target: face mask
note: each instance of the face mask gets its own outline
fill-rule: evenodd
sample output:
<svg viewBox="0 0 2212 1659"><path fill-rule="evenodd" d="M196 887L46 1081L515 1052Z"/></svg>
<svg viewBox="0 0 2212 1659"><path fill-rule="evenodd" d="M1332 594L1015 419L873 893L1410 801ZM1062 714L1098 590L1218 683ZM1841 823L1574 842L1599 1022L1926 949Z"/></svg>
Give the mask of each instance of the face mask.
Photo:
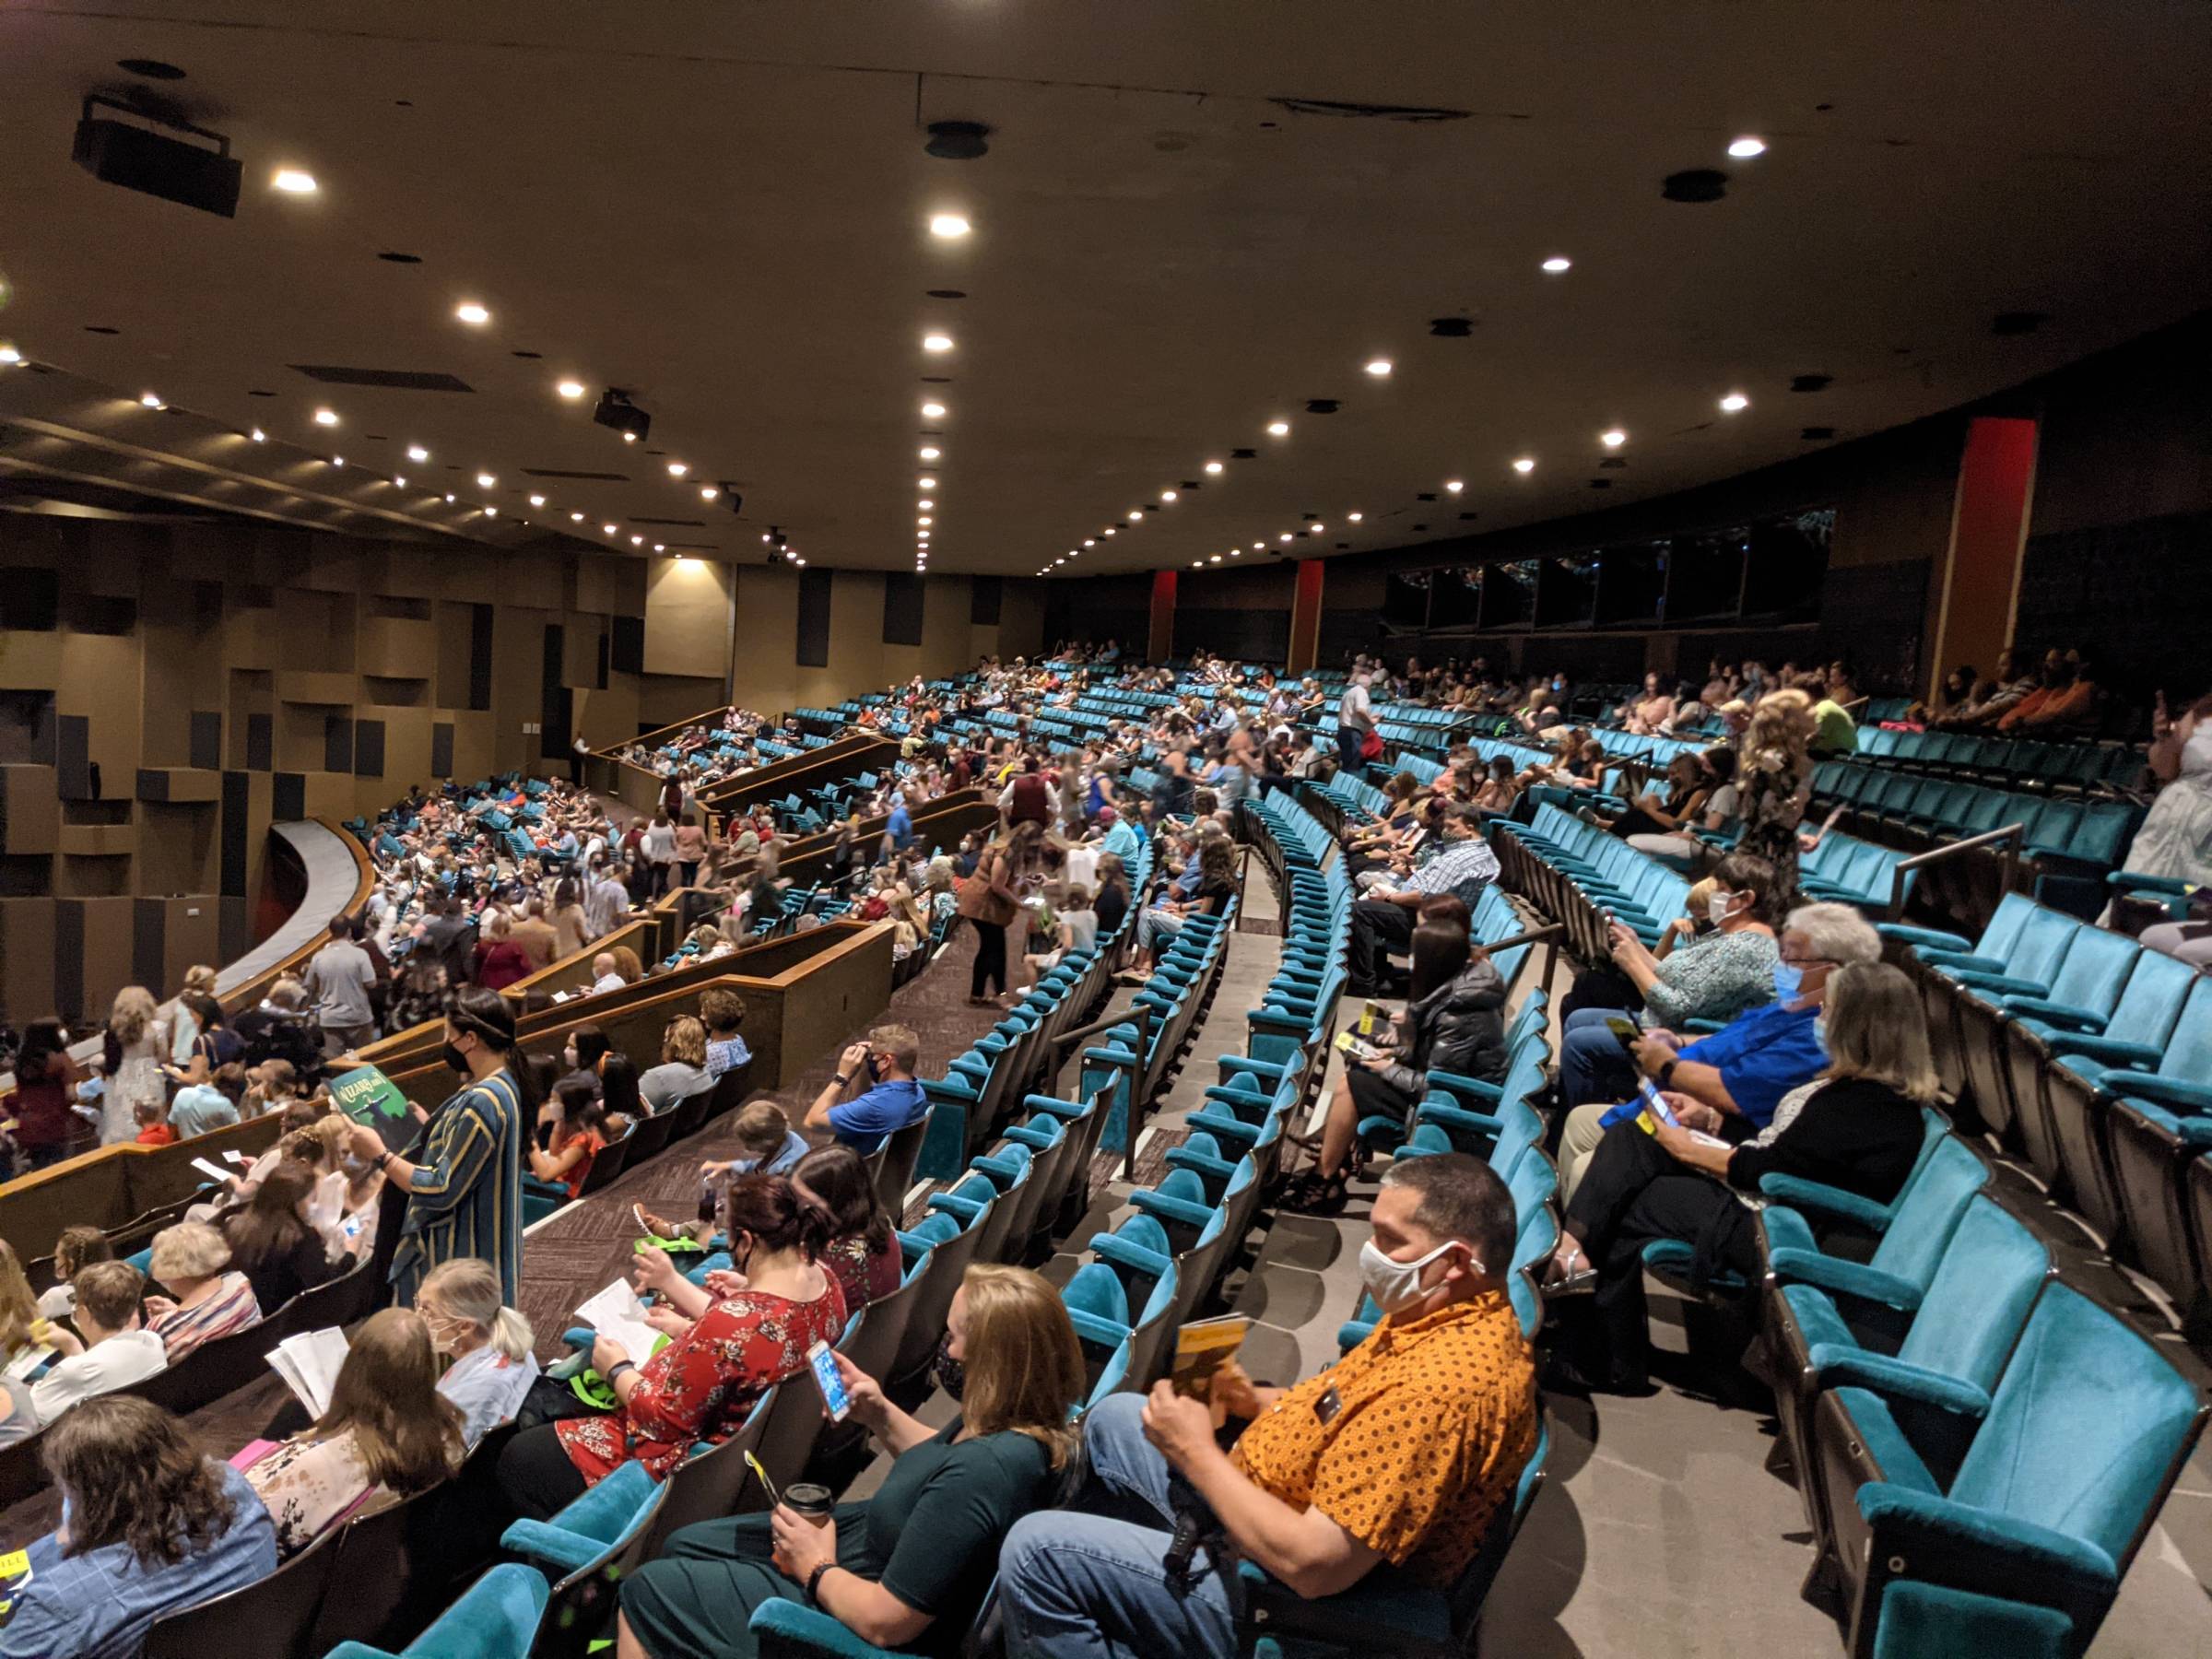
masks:
<svg viewBox="0 0 2212 1659"><path fill-rule="evenodd" d="M1708 896L1707 910L1709 920L1716 926L1722 924L1731 913L1735 895L1717 891Z"/></svg>
<svg viewBox="0 0 2212 1659"><path fill-rule="evenodd" d="M1777 1000L1783 1003L1789 1003L1799 995L1803 979L1803 970L1795 965L1777 961L1773 971L1773 983Z"/></svg>
<svg viewBox="0 0 2212 1659"><path fill-rule="evenodd" d="M467 1054L452 1041L442 1044L441 1056L447 1065L456 1073L467 1076L471 1069Z"/></svg>
<svg viewBox="0 0 2212 1659"><path fill-rule="evenodd" d="M1816 1041L1825 1052L1828 1034L1828 1023L1823 1017L1817 1016L1813 1023L1813 1033Z"/></svg>
<svg viewBox="0 0 2212 1659"><path fill-rule="evenodd" d="M1384 1314L1394 1313L1420 1301L1428 1292L1419 1283L1424 1268L1440 1258L1457 1241L1450 1241L1411 1262L1397 1261L1383 1253L1371 1237L1362 1246L1359 1269L1363 1288Z"/></svg>
<svg viewBox="0 0 2212 1659"><path fill-rule="evenodd" d="M932 1365L932 1380L956 1402L961 1400L964 1391L965 1364L963 1360L953 1357L950 1352L951 1336L948 1333L941 1341Z"/></svg>

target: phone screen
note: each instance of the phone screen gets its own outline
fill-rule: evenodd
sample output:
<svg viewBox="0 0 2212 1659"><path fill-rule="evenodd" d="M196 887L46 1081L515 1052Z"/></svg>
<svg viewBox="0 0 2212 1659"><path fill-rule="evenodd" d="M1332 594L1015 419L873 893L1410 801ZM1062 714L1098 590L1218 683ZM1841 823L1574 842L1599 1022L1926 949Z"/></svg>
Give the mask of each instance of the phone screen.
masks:
<svg viewBox="0 0 2212 1659"><path fill-rule="evenodd" d="M809 1348L807 1358L815 1380L823 1396L833 1422L842 1423L851 1409L851 1401L838 1368L834 1353L826 1343L818 1341Z"/></svg>
<svg viewBox="0 0 2212 1659"><path fill-rule="evenodd" d="M1646 1111L1658 1122L1673 1126L1679 1126L1676 1115L1657 1090L1647 1080L1640 1088L1640 1096Z"/></svg>

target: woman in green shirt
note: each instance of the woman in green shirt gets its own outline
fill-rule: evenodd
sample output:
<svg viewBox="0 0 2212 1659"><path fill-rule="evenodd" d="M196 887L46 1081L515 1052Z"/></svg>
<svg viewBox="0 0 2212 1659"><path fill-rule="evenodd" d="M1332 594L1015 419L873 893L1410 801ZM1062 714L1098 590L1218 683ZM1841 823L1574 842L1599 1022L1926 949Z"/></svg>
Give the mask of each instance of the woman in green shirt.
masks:
<svg viewBox="0 0 2212 1659"><path fill-rule="evenodd" d="M1059 1294L1037 1274L1002 1265L970 1266L948 1312L948 1334L936 1363L935 1380L961 1404L962 1414L938 1431L889 1404L877 1382L838 1358L853 1415L896 1458L873 1500L841 1505L819 1527L790 1509L698 1524L674 1533L662 1557L645 1564L622 1585L616 1659L752 1659L758 1649L747 1625L755 1608L778 1596L818 1608L875 1646L939 1654L957 1653L996 1571L1000 1543L1016 1520L1048 1500L1052 1475L1065 1466L1080 1436L1070 1417L1086 1386L1081 1349ZM782 1386L811 1387L809 1379L794 1376Z"/></svg>

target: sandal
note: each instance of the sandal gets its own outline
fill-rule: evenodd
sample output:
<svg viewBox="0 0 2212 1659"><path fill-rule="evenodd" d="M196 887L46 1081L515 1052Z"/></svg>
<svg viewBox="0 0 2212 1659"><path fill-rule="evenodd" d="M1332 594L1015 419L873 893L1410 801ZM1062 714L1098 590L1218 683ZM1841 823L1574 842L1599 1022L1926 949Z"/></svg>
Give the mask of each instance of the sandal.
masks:
<svg viewBox="0 0 2212 1659"><path fill-rule="evenodd" d="M1347 1196L1347 1181L1342 1172L1333 1177L1323 1177L1310 1171L1287 1188L1277 1206L1279 1211L1314 1217L1334 1217L1344 1209Z"/></svg>
<svg viewBox="0 0 2212 1659"><path fill-rule="evenodd" d="M1553 1257L1539 1288L1547 1300L1594 1292L1599 1272L1577 1246L1570 1261L1580 1261L1583 1265L1559 1270L1559 1257Z"/></svg>

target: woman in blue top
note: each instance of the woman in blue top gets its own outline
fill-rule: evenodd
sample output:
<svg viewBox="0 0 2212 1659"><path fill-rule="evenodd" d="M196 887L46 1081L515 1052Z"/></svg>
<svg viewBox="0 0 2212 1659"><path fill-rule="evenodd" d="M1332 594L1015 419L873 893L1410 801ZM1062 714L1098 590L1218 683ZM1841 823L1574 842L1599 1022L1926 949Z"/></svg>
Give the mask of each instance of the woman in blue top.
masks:
<svg viewBox="0 0 2212 1659"><path fill-rule="evenodd" d="M537 1102L525 1059L516 1045L513 1012L500 994L472 984L454 994L445 1016L444 1060L469 1081L429 1115L412 1108L428 1128L413 1159L387 1152L376 1129L361 1124L352 1131L356 1154L375 1163L407 1198L401 1240L390 1271L397 1302L409 1306L428 1272L445 1261L472 1256L490 1262L500 1276L502 1302L512 1307L518 1300L521 1245L521 1159Z"/></svg>
<svg viewBox="0 0 2212 1659"><path fill-rule="evenodd" d="M79 1402L44 1431L42 1465L65 1498L62 1524L29 1547L30 1576L0 1635L0 1659L135 1659L157 1618L251 1584L275 1571L277 1560L273 1522L241 1473L203 1457L174 1418L135 1394L111 1394Z"/></svg>

